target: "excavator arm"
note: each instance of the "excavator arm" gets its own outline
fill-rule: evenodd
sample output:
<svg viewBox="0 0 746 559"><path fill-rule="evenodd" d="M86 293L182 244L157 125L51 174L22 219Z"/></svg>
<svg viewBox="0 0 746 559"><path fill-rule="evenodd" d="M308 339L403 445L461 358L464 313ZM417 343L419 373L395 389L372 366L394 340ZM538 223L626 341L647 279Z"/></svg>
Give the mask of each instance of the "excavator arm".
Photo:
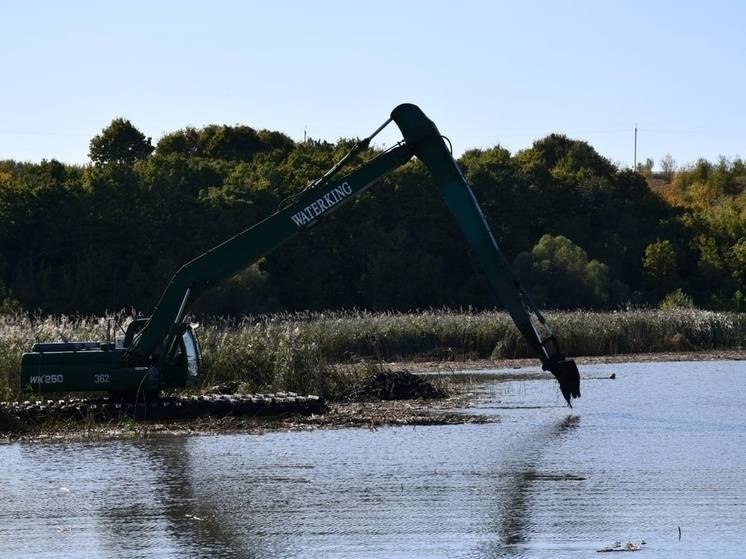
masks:
<svg viewBox="0 0 746 559"><path fill-rule="evenodd" d="M417 106L410 104L401 104L393 110L392 117L399 127L406 142L412 149L414 153L428 168L436 185L450 210L453 214L496 294L527 342L542 361L543 369L552 372L559 382L561 391L570 406L573 398L580 397L578 369L574 361L566 358L560 349L557 339L543 316L533 304L513 274L491 231L483 213L471 189L445 144L434 123L427 118Z"/></svg>
<svg viewBox="0 0 746 559"><path fill-rule="evenodd" d="M163 366L170 356L184 316L191 303L208 289L223 281L349 201L385 175L416 156L424 163L488 278L493 289L528 343L541 360L544 369L552 372L558 380L563 395L570 405L573 397L579 397L579 374L574 362L562 355L556 338L541 314L533 305L515 278L490 229L472 191L449 151L439 131L416 105L402 104L395 108L389 120L372 135L358 144L346 158L303 192L289 205L263 221L235 236L184 265L173 277L149 320L132 341L128 351L135 361L156 360ZM400 128L404 141L341 178L333 178L346 160L369 146L371 139L392 119Z"/></svg>
<svg viewBox="0 0 746 559"><path fill-rule="evenodd" d="M370 186L387 173L403 164L413 156L408 146L401 145L384 153L346 176L331 183L327 180L304 191L288 206L250 228L238 234L182 266L171 280L150 318L140 332L135 335L129 351L137 361L147 356L167 357L187 309L202 293L237 273L301 231L315 224L319 219L335 210Z"/></svg>
<svg viewBox="0 0 746 559"><path fill-rule="evenodd" d="M161 389L195 385L199 374L199 351L191 326L183 322L191 304L207 290L232 276L295 235L310 228L325 216L336 210L384 176L416 156L424 163L487 276L492 287L529 345L542 361L543 368L553 373L568 404L579 395L579 374L574 361L565 358L551 329L517 282L497 244L474 196L435 125L415 105L404 104L395 108L390 118L370 136L355 145L349 154L301 192L285 202L279 211L187 263L174 275L150 317L131 322L122 341L39 343L21 357L21 387L42 392L69 391L105 391L122 394L141 392L157 393ZM340 178L341 171L356 155L368 148L372 138L392 120L401 130L403 141Z"/></svg>

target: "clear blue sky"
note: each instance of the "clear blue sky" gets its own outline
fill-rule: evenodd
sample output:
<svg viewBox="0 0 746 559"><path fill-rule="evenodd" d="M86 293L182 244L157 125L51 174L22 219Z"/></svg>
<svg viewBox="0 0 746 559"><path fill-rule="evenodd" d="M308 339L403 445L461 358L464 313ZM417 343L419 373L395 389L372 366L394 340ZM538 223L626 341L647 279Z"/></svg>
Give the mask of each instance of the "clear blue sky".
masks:
<svg viewBox="0 0 746 559"><path fill-rule="evenodd" d="M43 158L79 163L87 162L88 141L115 117L124 116L155 141L164 133L190 125L241 123L282 131L300 140L307 125L309 136L333 141L341 137L364 136L384 120L395 105L404 101L416 102L452 140L456 151L500 144L514 151L553 131L586 140L612 160L629 166L633 157L633 125L639 124L638 160L671 153L678 162L746 154L746 2L643 2L631 1L479 2L459 1L293 2L280 0L256 2L55 2L3 0L0 39L0 158L38 161ZM388 133L382 141L392 143L396 135Z"/></svg>

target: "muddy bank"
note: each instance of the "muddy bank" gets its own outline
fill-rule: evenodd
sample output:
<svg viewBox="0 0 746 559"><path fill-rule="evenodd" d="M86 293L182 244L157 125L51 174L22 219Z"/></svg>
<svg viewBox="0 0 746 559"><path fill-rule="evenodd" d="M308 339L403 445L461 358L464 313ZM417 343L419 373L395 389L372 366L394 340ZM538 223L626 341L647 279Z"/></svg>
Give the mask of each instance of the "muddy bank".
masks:
<svg viewBox="0 0 746 559"><path fill-rule="evenodd" d="M254 433L258 434L273 431L362 427L372 429L384 426L406 426L480 423L500 421L497 416L485 416L460 413L462 409L469 407L478 396L478 388L488 377L467 375L469 370L490 369L504 369L488 378L492 381L530 380L551 378L551 374L542 372L536 359L505 360L441 361L395 363L385 364L388 368L419 373L437 373L437 389L448 393L449 397L436 399L392 400L381 399L358 401L327 402L328 410L325 414L300 415L294 414L266 417L204 417L191 420L167 421L113 421L106 423L80 422L57 422L24 430L16 429L12 434L0 434L0 443L18 440L81 440L143 437L175 434L206 435L235 432ZM735 360L746 360L746 350L676 353L632 354L576 358L581 370L581 377L590 378L583 375L582 365L613 363Z"/></svg>

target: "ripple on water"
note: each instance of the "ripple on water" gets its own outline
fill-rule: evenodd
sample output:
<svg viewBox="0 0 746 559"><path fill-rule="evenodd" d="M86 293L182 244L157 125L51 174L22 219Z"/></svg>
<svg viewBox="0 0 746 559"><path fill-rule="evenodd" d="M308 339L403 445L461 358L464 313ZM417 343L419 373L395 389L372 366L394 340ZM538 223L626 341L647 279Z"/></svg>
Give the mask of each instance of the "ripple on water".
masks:
<svg viewBox="0 0 746 559"><path fill-rule="evenodd" d="M746 489L746 363L728 362L622 364L585 366L583 395L572 412L565 408L554 381L545 380L487 381L473 413L499 414L504 420L497 424L329 430L242 435L158 438L153 440L42 444L22 443L0 446L3 475L0 479L0 557L304 557L596 557L596 550L620 542L646 540L646 551L657 557L705 556L744 557ZM600 378L616 372L616 380Z"/></svg>

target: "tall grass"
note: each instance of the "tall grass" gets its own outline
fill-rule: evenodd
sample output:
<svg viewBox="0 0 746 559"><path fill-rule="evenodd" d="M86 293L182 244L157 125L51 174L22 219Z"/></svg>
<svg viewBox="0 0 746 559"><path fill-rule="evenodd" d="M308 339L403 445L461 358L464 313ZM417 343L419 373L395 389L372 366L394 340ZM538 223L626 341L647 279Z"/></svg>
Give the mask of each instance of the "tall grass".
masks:
<svg viewBox="0 0 746 559"><path fill-rule="evenodd" d="M234 380L247 383L251 390L281 389L324 394L331 398L347 389L344 374L332 364L410 360L452 360L531 357L529 349L507 315L501 312L481 312L428 311L410 314L362 312L279 314L234 320L219 318L208 318L197 331L202 347L206 384ZM746 346L746 314L720 313L688 309L673 311L638 310L600 313L582 311L549 313L547 317L557 333L565 352L572 356L738 348ZM14 315L0 317L0 394L4 399L18 394L17 380L21 354L37 341L80 340L103 340L106 335L106 319L98 317L49 317Z"/></svg>

